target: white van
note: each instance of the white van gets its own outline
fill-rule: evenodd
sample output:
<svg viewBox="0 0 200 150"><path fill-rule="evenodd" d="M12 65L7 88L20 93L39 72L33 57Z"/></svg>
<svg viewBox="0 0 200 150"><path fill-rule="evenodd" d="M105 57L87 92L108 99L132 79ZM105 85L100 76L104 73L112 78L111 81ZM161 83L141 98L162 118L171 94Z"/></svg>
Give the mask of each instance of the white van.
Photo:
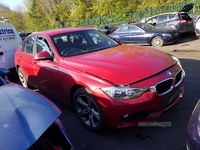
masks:
<svg viewBox="0 0 200 150"><path fill-rule="evenodd" d="M4 23L0 23L0 67L3 68L10 69L8 70L14 69L15 65L14 64L14 56L15 52L20 45L22 40L21 39L19 35L19 34L15 28L12 24Z"/></svg>

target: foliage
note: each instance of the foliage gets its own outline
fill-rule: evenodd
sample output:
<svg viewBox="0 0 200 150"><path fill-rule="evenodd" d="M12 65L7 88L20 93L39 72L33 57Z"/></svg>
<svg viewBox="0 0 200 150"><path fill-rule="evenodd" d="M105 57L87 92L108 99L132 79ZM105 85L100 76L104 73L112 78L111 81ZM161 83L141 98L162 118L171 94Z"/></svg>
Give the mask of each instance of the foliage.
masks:
<svg viewBox="0 0 200 150"><path fill-rule="evenodd" d="M10 12L11 14L11 9L7 6L1 3L0 4L0 17L9 18Z"/></svg>

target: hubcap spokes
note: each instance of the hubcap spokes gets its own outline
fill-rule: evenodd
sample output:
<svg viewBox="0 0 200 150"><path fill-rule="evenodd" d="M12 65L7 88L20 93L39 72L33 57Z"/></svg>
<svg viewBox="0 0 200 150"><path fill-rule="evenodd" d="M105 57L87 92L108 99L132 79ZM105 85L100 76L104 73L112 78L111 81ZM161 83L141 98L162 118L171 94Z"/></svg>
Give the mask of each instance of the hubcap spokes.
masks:
<svg viewBox="0 0 200 150"><path fill-rule="evenodd" d="M23 86L25 86L25 80L23 75L20 71L19 74L19 78Z"/></svg>
<svg viewBox="0 0 200 150"><path fill-rule="evenodd" d="M84 123L88 126L95 127L99 125L100 121L100 117L99 110L94 101L89 97L85 95L80 95L77 99L76 106L77 104L77 110L78 114Z"/></svg>

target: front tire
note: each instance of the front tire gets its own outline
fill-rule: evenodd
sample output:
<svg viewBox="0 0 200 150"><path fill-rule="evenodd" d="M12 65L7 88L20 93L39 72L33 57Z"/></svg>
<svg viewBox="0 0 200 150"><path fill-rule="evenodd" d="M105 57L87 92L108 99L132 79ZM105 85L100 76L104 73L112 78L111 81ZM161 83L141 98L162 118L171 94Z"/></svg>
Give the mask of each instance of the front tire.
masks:
<svg viewBox="0 0 200 150"><path fill-rule="evenodd" d="M83 123L85 127L92 131L98 132L103 130L104 128L105 130L105 121L103 113L95 97L91 94L87 92L85 88L81 87L83 88L79 88L75 93L73 99L73 101L76 113L77 113L78 117L82 123Z"/></svg>
<svg viewBox="0 0 200 150"><path fill-rule="evenodd" d="M164 45L164 41L163 40L160 36L157 36L153 38L151 42L151 45L155 47L162 47Z"/></svg>

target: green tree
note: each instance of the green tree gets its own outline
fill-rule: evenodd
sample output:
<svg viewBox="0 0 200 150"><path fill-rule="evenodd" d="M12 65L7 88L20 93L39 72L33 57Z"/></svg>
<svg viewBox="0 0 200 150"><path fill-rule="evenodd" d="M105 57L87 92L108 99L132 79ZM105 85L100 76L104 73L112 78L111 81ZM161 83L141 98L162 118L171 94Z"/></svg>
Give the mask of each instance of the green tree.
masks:
<svg viewBox="0 0 200 150"><path fill-rule="evenodd" d="M5 4L0 3L0 17L8 18L11 12L11 8L10 10L9 6L3 5Z"/></svg>

